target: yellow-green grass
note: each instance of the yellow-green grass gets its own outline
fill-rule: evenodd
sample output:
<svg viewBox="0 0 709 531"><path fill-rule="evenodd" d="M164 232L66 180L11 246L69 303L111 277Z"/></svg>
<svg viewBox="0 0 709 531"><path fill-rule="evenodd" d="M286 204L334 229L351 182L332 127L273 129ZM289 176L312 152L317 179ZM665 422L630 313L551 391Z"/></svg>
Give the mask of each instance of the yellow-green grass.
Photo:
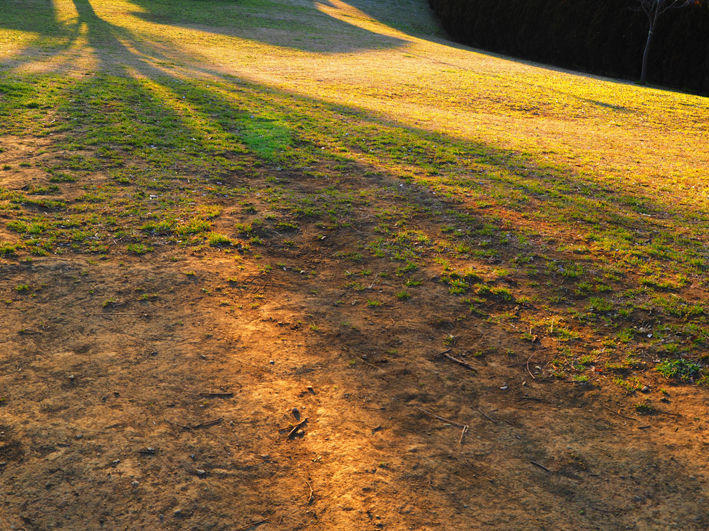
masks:
<svg viewBox="0 0 709 531"><path fill-rule="evenodd" d="M403 288L430 277L450 285L451 300L468 305L472 314L505 323L531 341L542 331L559 345L558 375L584 370L587 364L574 364L577 355L624 356L697 356L707 349L707 282L709 130L709 99L587 76L484 54L446 41L422 1L356 2L137 0L9 0L0 17L0 139L9 151L33 138L26 164L2 168L0 195L0 259L15 260L34 255L72 252L149 254L166 246L211 247L217 233L234 245L212 245L218 252L248 252L268 239L298 246L293 235L306 225L323 233L354 225L363 235L360 246L338 251L342 261L387 260ZM229 207L244 221L237 227L220 227L218 205ZM413 290L390 304L415 304L422 290ZM32 170L33 185L16 180Z"/></svg>

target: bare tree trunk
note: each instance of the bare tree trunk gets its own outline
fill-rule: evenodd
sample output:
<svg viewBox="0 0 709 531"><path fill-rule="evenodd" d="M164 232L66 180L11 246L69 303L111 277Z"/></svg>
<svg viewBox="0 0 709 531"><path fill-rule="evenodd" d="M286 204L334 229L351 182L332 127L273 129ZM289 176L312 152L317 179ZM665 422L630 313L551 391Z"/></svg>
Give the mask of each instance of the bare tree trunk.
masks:
<svg viewBox="0 0 709 531"><path fill-rule="evenodd" d="M648 33L642 59L640 83L645 85L647 78L648 60L655 29L659 18L663 13L670 9L681 9L697 3L697 0L638 0L641 10L647 15L649 26Z"/></svg>
<svg viewBox="0 0 709 531"><path fill-rule="evenodd" d="M651 24L649 29L647 38L643 54L641 70L640 83L645 84L647 79L647 66L649 53L652 41L654 35L654 31L653 24Z"/></svg>
<svg viewBox="0 0 709 531"><path fill-rule="evenodd" d="M643 54L641 72L640 83L645 84L647 79L647 68L649 53L651 46L657 21L663 7L662 0L658 0L658 3L654 4L652 11L647 11L649 25L648 34Z"/></svg>

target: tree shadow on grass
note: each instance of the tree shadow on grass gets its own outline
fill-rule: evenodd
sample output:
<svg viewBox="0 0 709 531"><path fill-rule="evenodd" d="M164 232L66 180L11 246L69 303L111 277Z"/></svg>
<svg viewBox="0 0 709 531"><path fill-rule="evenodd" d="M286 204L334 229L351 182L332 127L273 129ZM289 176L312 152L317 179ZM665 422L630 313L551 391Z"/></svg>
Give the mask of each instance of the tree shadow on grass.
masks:
<svg viewBox="0 0 709 531"><path fill-rule="evenodd" d="M151 105L164 106L192 128L217 128L222 136L210 169L220 166L231 141L262 157L273 158L275 163L302 165L301 154L323 165L323 155L330 157L328 164L368 164L371 172L383 171L407 184L414 184L451 199L448 217L460 225L448 244L459 249L456 259L485 258L491 270L500 263L519 271L529 284L542 282L559 288L553 297L566 307L578 307L598 285L613 289L640 289L643 275L660 276L669 258L690 272L704 253L702 237L689 237L675 233L688 219L702 221L701 213L683 212L681 208L658 203L652 198L601 187L593 180L566 169L549 167L525 155L394 123L361 111L228 78L204 88L154 64L182 59L179 53L142 43L134 35L99 18L87 0L75 0L79 25L85 26L87 42L100 61L99 72L119 72L128 77L109 81L115 90L120 85L158 95ZM105 126L101 107L111 103L101 94L105 76L79 85L71 98L74 120L63 129L86 131L87 148L128 139L142 150L142 157L158 148L171 149L187 140L190 132L174 125L160 129L161 123L143 124L136 109L125 108L120 132ZM194 155L201 164L209 150L199 143L208 143L204 132L188 139L191 150L178 156L184 162ZM396 233L379 235L366 243L373 252L384 253L396 248ZM623 263L628 280L607 275L603 257ZM617 310L632 311L638 302L645 306L652 293L622 301ZM587 319L604 321L603 306ZM633 258L641 254L655 259L639 265ZM150 154L150 158L168 164L162 152ZM81 124L81 120L99 118L91 128ZM288 146L295 141L299 145L289 153ZM219 76L205 67L199 72ZM178 132L174 140L165 131ZM140 79L126 82L135 74Z"/></svg>
<svg viewBox="0 0 709 531"><path fill-rule="evenodd" d="M268 520L276 527L360 528L372 524L467 527L471 521L513 527L619 527L650 521L657 504L668 514L663 523L707 524L693 464L669 454L662 439L605 412L606 397L590 385L531 381L527 374L562 347L586 354L595 344L586 336L565 343L547 327L535 330L544 345L523 338L527 321L555 298L567 307L584 304L570 295L581 280L568 273L594 267L596 258L558 250L539 233L512 217L538 208L545 217L533 219L560 240L586 226L618 242L617 225L654 236L664 230L637 211L668 212L667 206L617 195L566 169L550 168L526 156L394 123L355 108L339 106L232 78L192 80L153 66L152 61L173 61L168 51L154 51L97 17L87 1L75 0L104 72L71 83L56 116L68 123L56 145L73 145L90 164L78 178L104 173L104 198L89 194L72 200L73 210L56 213L57 221L71 227L73 221L114 250L133 242L156 246L156 258L130 259L131 270L98 265L76 307L74 279L82 268L18 265L7 268L15 286L28 274L49 288L41 303L57 300L82 313L70 326L38 311L47 321L16 332L23 356L54 354L58 340L78 337L87 344L70 348L96 357L57 370L37 365L24 372L48 383L57 400L32 413L51 428L31 433L36 440L24 463L41 463L42 485L26 465L20 480L35 490L24 500L5 498L39 526L85 506L107 513L103 520L158 526L159 515L219 529ZM220 207L211 227L249 251L204 247L205 235L185 236L167 226L162 234L141 226L171 220L186 224L201 206ZM279 431L296 405L310 420L304 438L291 441ZM65 445L75 421L87 432L47 465L47 433ZM72 371L95 388L61 414L62 400L73 400L71 384L59 379ZM201 392L218 390L234 392L236 402L200 407ZM111 348L122 354L99 362L105 345L90 345L106 328L119 339ZM106 432L121 444L87 466L80 457L109 446ZM51 220L53 213L37 211L36 203L18 203L21 216ZM163 301L146 313L132 297L146 291ZM69 485L86 476L93 488L74 500ZM185 255L185 246L202 257L172 265L163 255ZM151 502L167 485L174 485L176 501ZM477 373L438 354L447 349L474 366ZM249 498L236 516L230 500L246 499L246 491L258 491L261 499ZM150 389L135 386L125 374L152 377ZM473 428L467 437L431 413ZM110 428L90 426L90 415L110 417ZM524 285L534 282L537 300L524 302ZM114 278L120 279L119 294L99 291ZM54 514L35 519L48 498ZM636 279L616 279L618 287L637 288ZM210 489L200 488L199 469L208 474ZM671 432L670 421L657 420L658 433ZM166 315L156 328L144 315ZM167 358L166 367L152 362L154 352ZM629 498L639 506L630 514L625 511ZM532 258L536 265L525 268L519 257ZM123 403L109 393L109 389L131 399ZM121 406L138 416L121 418ZM115 466L117 481L104 479ZM104 212L91 211L100 199ZM306 515L314 509L320 524ZM70 523L82 522L79 510ZM99 289L98 302L88 291Z"/></svg>
<svg viewBox="0 0 709 531"><path fill-rule="evenodd" d="M127 31L99 19L87 0L75 0L80 25L86 25L88 45L101 61L99 71L138 75L145 89L159 94L158 105L171 105L173 111L196 127L216 126L229 135L224 141L234 140L268 158L275 151L282 150L293 140L309 145L318 158L324 153L311 146L323 146L333 159L366 164L455 199L451 208L462 210L452 217L471 226L459 229L460 258L478 254L491 261L522 259L538 260L528 268L530 277L551 275L545 282L566 282L565 290L578 291L577 282L601 281L603 266L590 253L589 245L597 245L596 252L612 256L613 252L627 253L629 259L641 252L656 257L656 272L662 271L662 261L670 258L686 264L702 257L702 238L679 237L654 217L670 219L672 227L680 227L693 214L667 204L658 204L651 198L600 187L596 181L569 170L549 167L526 155L470 142L384 120L357 109L325 104L315 99L261 87L232 78L202 91L195 85L154 64L161 62L171 63L182 59L179 53L145 44ZM136 112L128 110L134 122L124 122L122 134L143 145L172 147L161 140L155 127L147 134ZM98 125L89 134L94 145L117 138L117 134ZM93 98L103 105L99 87L77 90L74 101L80 103L94 93ZM587 249L556 250L568 238ZM550 235L555 242L540 251L539 244ZM636 265L627 264L634 278L641 276ZM486 251L479 240L487 238L494 249ZM584 278L584 269L597 269L592 279ZM533 239L533 243L509 245L511 233L519 243ZM89 109L85 116L103 116L99 109ZM544 232L535 231L534 224L546 227ZM201 73L220 76L203 67ZM488 213L475 220L483 207ZM285 155L281 162L291 163ZM229 149L220 144L220 152ZM413 174L406 168L418 168Z"/></svg>
<svg viewBox="0 0 709 531"><path fill-rule="evenodd" d="M0 29L21 31L37 35L19 51L14 54L9 63L13 66L34 62L59 54L71 48L78 38L80 31L80 23L68 24L58 19L54 5L48 0L33 0L29 2L23 2L11 1L3 6L3 13L0 19ZM32 15L27 15L30 10Z"/></svg>
<svg viewBox="0 0 709 531"><path fill-rule="evenodd" d="M29 494L20 514L40 527L58 519L76 527L89 509L107 524L176 522L222 528L267 520L277 527L359 528L375 521L396 527L445 525L465 529L471 520L519 528L552 526L621 528L639 521L650 523L655 508L672 508L662 523L682 521L699 530L706 520L692 463L668 454L663 441L604 411L607 397L588 385L526 381L525 360L547 355L509 329L474 313L443 281L439 259L454 259L453 251L433 241L462 242L480 248L483 241L498 252L499 266L510 266L505 244L524 252L519 243L503 244L504 231L472 233L497 221L417 183L321 144L337 121L359 119L392 146L398 128L363 113L245 83L191 81L161 76L152 85L112 75L78 81L71 91L86 107L61 109L73 117L71 140L82 148L113 146L142 161L102 208L122 216L113 238L146 221L164 221L170 204L157 207L156 201L203 203L222 208L213 228L254 249L237 259L238 252L194 250L201 258L183 259L185 249L170 235L141 238L160 251L143 259L130 259L128 268L108 263L88 268L81 288L73 282L86 265L16 265L4 271L13 284L47 285L37 302L59 301L66 310L28 322L15 346L30 382L46 381L41 391L25 392L42 404L25 416L49 427L18 429L14 436L27 454L12 488ZM258 109L288 124L306 162L288 165L288 147L266 164L246 153L236 153L248 164L236 169L225 165L222 141L243 127L244 109ZM144 142L136 146L124 126L130 106L142 113ZM500 286L483 273L489 257L464 256L458 259L482 275L480 285ZM308 420L303 437L288 440L293 406ZM513 303L491 298L477 309L492 315L513 310ZM189 119L159 97L158 84L191 109ZM449 337L453 354L475 365L476 373L439 355ZM49 364L59 344L74 352L59 369ZM76 426L83 436L49 462L41 454L75 439ZM467 436L432 414L469 427ZM138 293L155 294L155 304L136 301ZM61 374L73 374L77 384L62 384ZM671 422L657 421L657 431L671 431ZM631 515L624 508L633 496L638 507ZM10 382L13 409L20 391ZM78 211L95 199L76 200ZM162 258L176 251L176 266ZM17 509L16 499L6 497L6 507ZM102 311L96 307L103 300L114 300ZM408 136L408 147L425 147ZM100 235L100 218L89 225ZM307 136L318 124L320 137ZM411 299L396 297L405 288ZM117 479L102 479L108 469Z"/></svg>
<svg viewBox="0 0 709 531"><path fill-rule="evenodd" d="M257 41L276 46L309 52L328 53L349 53L398 47L407 44L404 40L366 30L336 19L318 10L311 1L285 3L260 0L236 3L225 0L218 2L218 9L203 9L198 2L187 1L162 3L149 0L130 0L142 9L133 13L138 18L158 24L195 29L237 38Z"/></svg>
<svg viewBox="0 0 709 531"><path fill-rule="evenodd" d="M3 4L3 15L0 19L0 28L35 33L41 36L50 37L65 36L71 32L67 30L66 26L57 19L52 0L32 0L29 2L23 1L9 0Z"/></svg>

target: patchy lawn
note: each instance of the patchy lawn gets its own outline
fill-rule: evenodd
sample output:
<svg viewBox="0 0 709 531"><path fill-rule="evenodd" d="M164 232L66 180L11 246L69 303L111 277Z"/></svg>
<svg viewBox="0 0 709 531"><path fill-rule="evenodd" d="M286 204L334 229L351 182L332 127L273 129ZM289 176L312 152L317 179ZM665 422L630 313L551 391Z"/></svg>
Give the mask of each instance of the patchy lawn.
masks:
<svg viewBox="0 0 709 531"><path fill-rule="evenodd" d="M513 528L706 528L707 367L709 99L544 68L489 55L446 42L422 2L309 1L11 0L0 17L0 312L0 469L3 497L0 524L33 529L122 527L220 529Z"/></svg>

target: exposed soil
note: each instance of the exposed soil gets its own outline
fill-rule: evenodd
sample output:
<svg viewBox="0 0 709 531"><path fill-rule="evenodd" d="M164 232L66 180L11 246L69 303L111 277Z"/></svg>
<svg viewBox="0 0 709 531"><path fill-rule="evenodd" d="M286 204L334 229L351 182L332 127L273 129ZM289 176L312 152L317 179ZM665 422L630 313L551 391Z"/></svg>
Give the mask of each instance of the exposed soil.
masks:
<svg viewBox="0 0 709 531"><path fill-rule="evenodd" d="M443 41L424 3L414 2L294 2L287 11L274 2L214 4L204 24L195 22L194 2L176 9L159 2L34 1L30 18L24 0L0 24L6 44L1 67L24 81L7 112L0 142L0 385L0 530L192 529L196 530L365 529L709 529L709 396L706 386L667 380L654 369L661 356L702 361L706 284L702 165L707 159L704 106L647 89L585 84L566 75L477 54ZM135 132L170 137L159 147L124 138ZM66 85L33 86L41 72L74 80ZM592 270L620 259L619 240L627 259L606 278ZM481 275L456 296L452 274ZM631 309L612 300L650 288ZM567 344L573 371L553 366ZM208 227L198 235L178 231L194 219ZM296 212L303 198L322 209L312 216ZM664 320L674 326L664 339L649 338ZM267 154L280 148L279 134L289 139L278 162ZM568 266L588 267L587 276L562 273ZM559 320L575 312L579 318L560 332ZM468 222L482 230L456 241ZM200 208L214 209L208 221L198 217ZM222 247L208 235L228 235ZM252 232L236 228L259 220ZM470 252L447 252L464 243ZM385 25L402 20L402 32ZM231 26L219 17L232 12Z"/></svg>
<svg viewBox="0 0 709 531"><path fill-rule="evenodd" d="M655 415L641 416L633 407L643 396L626 397L615 387L563 382L545 376L545 342L528 342L492 323L469 314L432 275L422 271L422 295L395 307L385 305L362 311L364 301L395 289L382 278L355 295L343 289L348 267L333 253L353 246L367 222L355 219L353 226L326 235L305 224L295 236L297 251L266 239L259 258L210 247L189 252L167 245L144 257L74 255L2 261L1 270L0 355L0 528L5 529L465 529L489 527L512 529L707 529L707 395L701 389L645 379L654 397L661 385L669 391ZM385 261L366 256L358 267L379 271ZM236 224L226 209L218 223ZM315 186L303 175L293 186ZM283 264L268 272L263 263Z"/></svg>

